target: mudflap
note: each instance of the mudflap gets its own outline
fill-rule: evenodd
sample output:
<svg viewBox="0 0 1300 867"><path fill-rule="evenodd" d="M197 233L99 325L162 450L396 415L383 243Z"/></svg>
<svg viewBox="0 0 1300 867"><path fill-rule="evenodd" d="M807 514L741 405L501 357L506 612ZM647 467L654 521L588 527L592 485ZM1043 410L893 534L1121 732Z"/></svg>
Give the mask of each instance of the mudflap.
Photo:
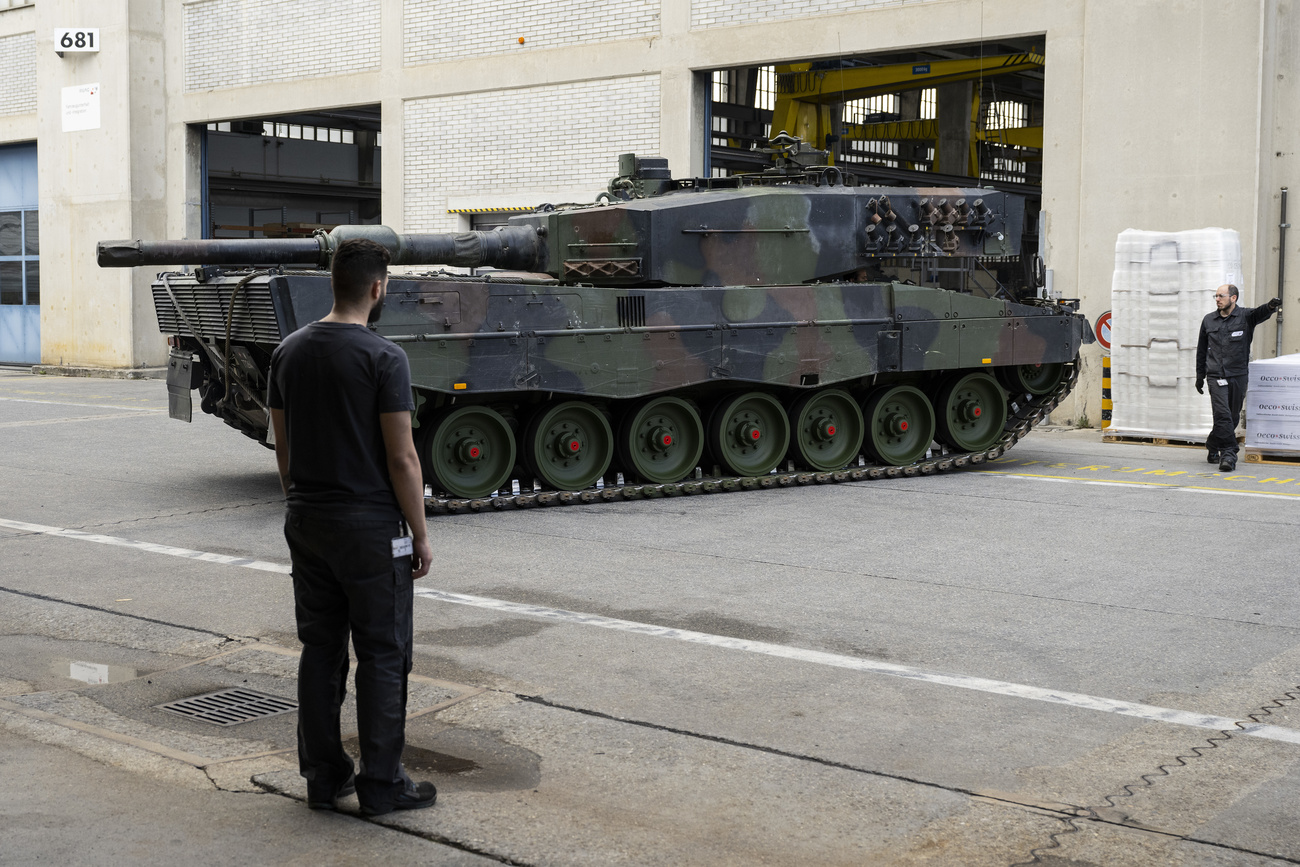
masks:
<svg viewBox="0 0 1300 867"><path fill-rule="evenodd" d="M169 418L192 423L192 389L198 386L201 371L190 352L173 348L170 353L167 376L167 384L169 403Z"/></svg>

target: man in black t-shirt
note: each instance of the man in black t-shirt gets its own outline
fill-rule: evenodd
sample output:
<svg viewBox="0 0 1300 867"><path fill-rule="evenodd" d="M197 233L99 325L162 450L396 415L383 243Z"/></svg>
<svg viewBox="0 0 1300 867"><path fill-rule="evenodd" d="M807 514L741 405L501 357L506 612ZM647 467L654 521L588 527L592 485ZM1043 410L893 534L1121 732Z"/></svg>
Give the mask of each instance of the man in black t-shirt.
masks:
<svg viewBox="0 0 1300 867"><path fill-rule="evenodd" d="M367 328L380 314L386 291L389 256L385 248L365 239L340 243L331 263L333 306L329 315L289 335L272 354L269 397L280 479L288 500L285 533L291 556L298 634L303 646L299 670L299 763L308 784L308 807L335 810L336 798L356 792L363 812L370 815L431 806L437 795L432 783L411 781L402 766L408 675L412 666L413 622L413 581L429 572L431 554L423 508L423 482L411 431L412 400L408 359L398 347ZM361 766L358 774L341 744L339 711L347 688L349 633L357 656L356 689Z"/></svg>

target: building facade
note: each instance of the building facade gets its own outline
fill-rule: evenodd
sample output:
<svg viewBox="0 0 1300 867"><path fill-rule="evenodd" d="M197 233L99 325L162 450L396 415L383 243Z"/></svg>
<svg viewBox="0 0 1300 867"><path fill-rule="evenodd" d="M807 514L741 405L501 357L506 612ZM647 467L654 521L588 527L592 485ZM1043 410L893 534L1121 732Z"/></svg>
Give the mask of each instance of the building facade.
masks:
<svg viewBox="0 0 1300 867"><path fill-rule="evenodd" d="M163 363L167 349L154 320L148 273L101 270L95 265L95 242L106 239L206 237L220 231L253 232L272 219L258 203L273 189L304 190L318 172L304 140L353 147L334 177L320 173L316 203L294 221L286 208L277 225L379 220L403 232L465 228L471 215L550 202L591 201L616 172L618 153L662 154L679 177L710 171L711 108L718 71L891 55L952 46L1033 45L1042 55L1038 189L1043 258L1057 295L1079 298L1091 320L1108 310L1116 236L1126 228L1172 231L1213 226L1237 229L1243 242L1243 303L1259 303L1278 292L1279 193L1300 171L1300 122L1295 121L1300 34L1292 0L801 0L613 0L604 4L526 0L332 0L0 0L0 361L37 361L48 365L130 367ZM1083 379L1057 420L1101 417L1101 349L1087 346ZM278 160L274 172L214 164L241 133ZM1300 313L1292 276L1283 292L1282 353L1300 351ZM59 28L98 31L98 51L59 51ZM1256 356L1272 356L1276 333L1272 322L1258 330Z"/></svg>

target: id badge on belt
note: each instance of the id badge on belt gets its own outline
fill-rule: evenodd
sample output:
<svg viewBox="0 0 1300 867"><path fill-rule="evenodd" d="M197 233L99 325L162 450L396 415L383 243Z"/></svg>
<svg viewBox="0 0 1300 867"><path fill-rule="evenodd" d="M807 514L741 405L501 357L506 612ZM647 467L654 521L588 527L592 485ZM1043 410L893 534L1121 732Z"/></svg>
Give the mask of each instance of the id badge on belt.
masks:
<svg viewBox="0 0 1300 867"><path fill-rule="evenodd" d="M396 537L391 540L393 560L400 557L413 556L413 541L411 535L406 535L407 529L405 522L402 521L400 528L404 535Z"/></svg>
<svg viewBox="0 0 1300 867"><path fill-rule="evenodd" d="M1226 387L1228 384L1228 380L1223 378L1217 379L1217 384L1221 387Z"/></svg>

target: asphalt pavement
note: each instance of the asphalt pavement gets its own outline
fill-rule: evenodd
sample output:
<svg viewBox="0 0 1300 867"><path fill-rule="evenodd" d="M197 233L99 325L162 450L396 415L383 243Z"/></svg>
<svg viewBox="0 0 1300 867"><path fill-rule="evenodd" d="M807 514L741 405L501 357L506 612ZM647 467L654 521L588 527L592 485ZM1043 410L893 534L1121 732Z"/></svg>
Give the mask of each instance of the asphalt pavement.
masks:
<svg viewBox="0 0 1300 867"><path fill-rule="evenodd" d="M159 706L232 688L292 699L298 650L273 453L206 415L188 425L168 419L164 383L0 374L0 864L256 864L785 865L1255 865L1300 863L1300 596L1295 589L1300 464L1240 463L1235 474L1217 473L1200 449L1105 443L1099 430L1038 430L996 462L934 476L430 517L435 569L416 585L416 649L406 763L440 788L434 809L364 820L351 797L336 815L307 811L293 751L294 710L221 727Z"/></svg>

